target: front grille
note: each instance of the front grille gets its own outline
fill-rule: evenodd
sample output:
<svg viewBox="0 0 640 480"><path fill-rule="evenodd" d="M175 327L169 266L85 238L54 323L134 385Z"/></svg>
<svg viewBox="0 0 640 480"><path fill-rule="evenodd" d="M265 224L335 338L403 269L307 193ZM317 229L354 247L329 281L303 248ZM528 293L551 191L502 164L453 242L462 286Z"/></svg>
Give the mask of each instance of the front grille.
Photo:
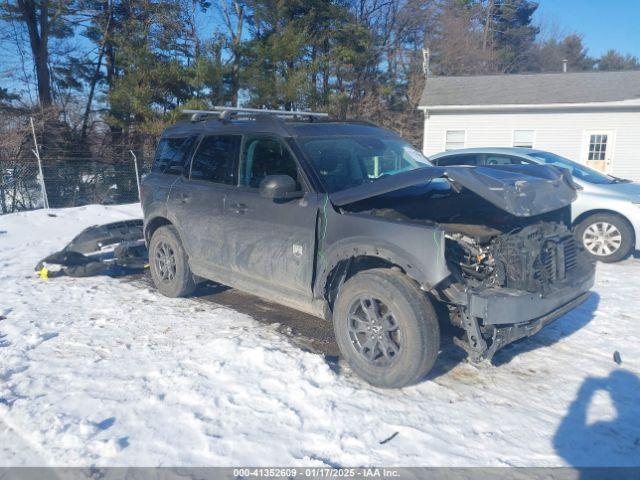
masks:
<svg viewBox="0 0 640 480"><path fill-rule="evenodd" d="M543 277L550 281L555 281L558 276L558 258L557 245L553 242L548 241L544 245L540 255L541 268L544 274Z"/></svg>
<svg viewBox="0 0 640 480"><path fill-rule="evenodd" d="M571 272L577 265L577 247L573 235L569 235L557 240L548 240L543 244L534 274L537 281L544 283L551 283L564 280L569 272Z"/></svg>
<svg viewBox="0 0 640 480"><path fill-rule="evenodd" d="M577 247L576 242L573 236L567 236L563 241L565 261L565 267L567 272L574 269L577 265L578 261L577 254Z"/></svg>
<svg viewBox="0 0 640 480"><path fill-rule="evenodd" d="M496 237L487 247L468 246L460 241L447 238L447 261L452 270L459 273L465 282L475 286L479 284L484 286L497 287L544 294L553 290L556 285L564 284L577 275L584 265L585 259L578 244L569 230L563 224L553 223L540 223L530 225L519 230Z"/></svg>

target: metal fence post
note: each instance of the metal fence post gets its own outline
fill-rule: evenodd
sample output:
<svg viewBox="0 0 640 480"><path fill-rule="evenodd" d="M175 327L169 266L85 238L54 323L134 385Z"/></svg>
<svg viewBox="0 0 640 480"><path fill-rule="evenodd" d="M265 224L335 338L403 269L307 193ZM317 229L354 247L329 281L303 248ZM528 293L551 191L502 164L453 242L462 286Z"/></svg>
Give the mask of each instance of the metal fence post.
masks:
<svg viewBox="0 0 640 480"><path fill-rule="evenodd" d="M49 205L44 178L37 140L33 119L34 118L30 117L30 123L32 131L35 148L32 151L36 157L38 162L39 176L43 199L43 204L45 209L49 209Z"/></svg>
<svg viewBox="0 0 640 480"><path fill-rule="evenodd" d="M129 150L133 158L135 171L137 185L139 201L141 201L141 194L140 179L137 162L137 158L133 150Z"/></svg>

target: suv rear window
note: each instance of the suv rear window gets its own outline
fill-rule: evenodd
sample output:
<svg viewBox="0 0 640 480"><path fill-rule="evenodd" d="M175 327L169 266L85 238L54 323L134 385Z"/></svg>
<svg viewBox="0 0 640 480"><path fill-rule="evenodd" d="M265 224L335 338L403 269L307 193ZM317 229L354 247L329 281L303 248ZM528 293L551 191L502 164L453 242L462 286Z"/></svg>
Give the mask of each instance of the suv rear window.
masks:
<svg viewBox="0 0 640 480"><path fill-rule="evenodd" d="M161 139L156 150L156 153L152 167L151 172L179 175L182 173L186 157L191 145L196 137L183 137L179 138L165 138Z"/></svg>
<svg viewBox="0 0 640 480"><path fill-rule="evenodd" d="M193 158L192 163L190 178L224 184L235 185L235 180L234 169L238 155L241 137L236 135L216 135L206 137L202 140Z"/></svg>

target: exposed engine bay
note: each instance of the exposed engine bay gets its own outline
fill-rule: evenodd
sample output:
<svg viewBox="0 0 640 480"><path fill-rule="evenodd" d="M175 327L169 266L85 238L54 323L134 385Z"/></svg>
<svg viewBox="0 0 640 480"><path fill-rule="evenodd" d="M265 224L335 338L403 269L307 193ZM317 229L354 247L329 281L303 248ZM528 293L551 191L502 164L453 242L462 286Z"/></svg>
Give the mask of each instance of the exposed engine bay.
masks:
<svg viewBox="0 0 640 480"><path fill-rule="evenodd" d="M398 221L405 221L432 225L445 231L445 259L456 281L472 288L483 287L487 288L498 287L524 291L545 293L555 282L564 280L575 268L582 253L570 230L570 206L540 215L529 217L517 217L498 208L481 197L467 190L456 191L441 184L421 189L408 189L403 195L383 196L360 202L354 206L360 211Z"/></svg>
<svg viewBox="0 0 640 480"><path fill-rule="evenodd" d="M578 246L570 230L563 223L539 222L488 239L469 236L456 228L452 232L447 224L441 226L446 230L446 258L451 270L460 282L473 287L499 287L525 291L546 293L555 282L565 280L577 266L579 251Z"/></svg>
<svg viewBox="0 0 640 480"><path fill-rule="evenodd" d="M406 222L432 226L444 232L444 255L446 264L451 274L449 281L433 290L434 295L447 304L451 322L465 331L464 336L455 342L468 351L473 360L490 359L497 349L522 337L531 335L548 323L586 299L593 276L593 264L575 240L571 228L570 204L541 214L521 217L511 214L466 188L457 189L449 186L443 181L435 181L419 187L413 187L360 201L349 206L348 211L373 215L397 222ZM575 291L583 292L577 297Z"/></svg>

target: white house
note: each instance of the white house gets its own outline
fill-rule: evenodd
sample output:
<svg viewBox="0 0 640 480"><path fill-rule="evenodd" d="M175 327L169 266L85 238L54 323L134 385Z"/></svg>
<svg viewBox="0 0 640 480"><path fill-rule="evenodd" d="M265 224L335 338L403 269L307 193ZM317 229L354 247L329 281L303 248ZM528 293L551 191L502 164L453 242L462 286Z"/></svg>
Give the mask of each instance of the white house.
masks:
<svg viewBox="0 0 640 480"><path fill-rule="evenodd" d="M550 151L618 176L640 181L640 71L615 72L562 73L453 77L428 77L419 107L425 114L423 151L427 156L448 149L476 147L529 147Z"/></svg>

